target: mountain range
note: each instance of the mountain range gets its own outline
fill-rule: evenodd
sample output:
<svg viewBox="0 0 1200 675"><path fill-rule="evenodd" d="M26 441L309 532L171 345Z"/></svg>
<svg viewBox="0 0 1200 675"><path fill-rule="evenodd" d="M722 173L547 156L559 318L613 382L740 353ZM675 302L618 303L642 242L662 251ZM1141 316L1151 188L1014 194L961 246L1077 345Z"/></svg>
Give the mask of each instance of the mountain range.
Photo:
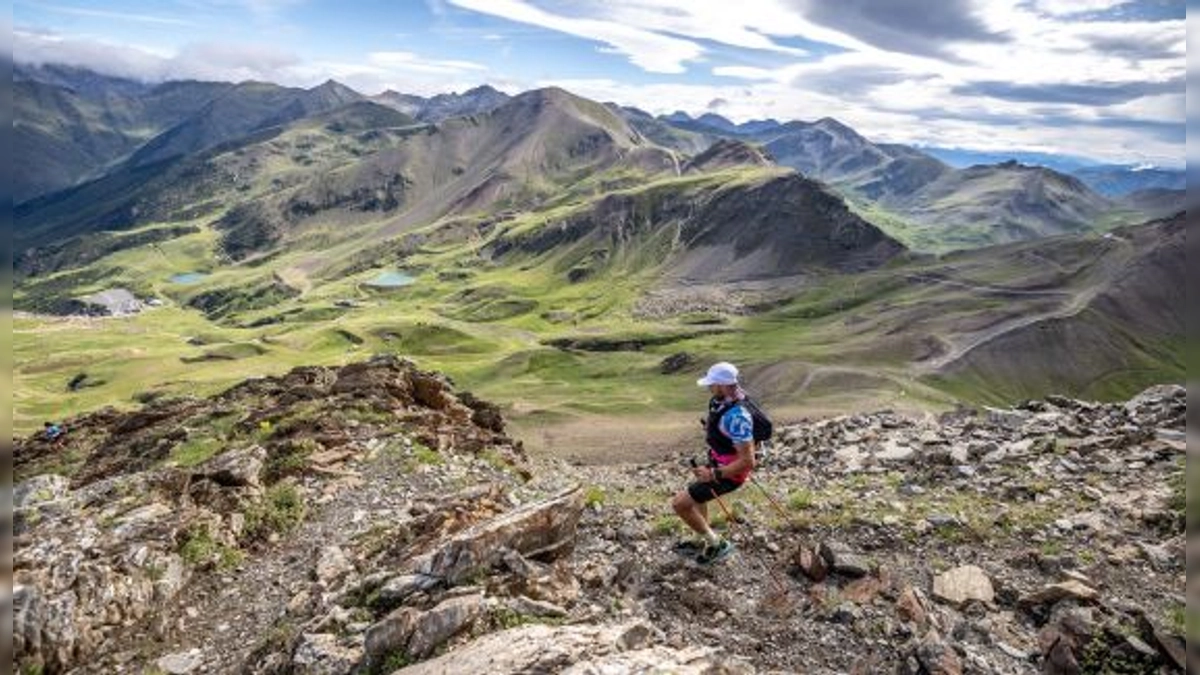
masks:
<svg viewBox="0 0 1200 675"><path fill-rule="evenodd" d="M307 90L255 82L142 84L54 66L17 68L19 164L29 166L16 216L15 306L38 324L120 289L157 306L181 328L155 332L141 352L103 366L113 384L71 395L72 405L111 403L115 394L153 396L198 378L225 378L311 362L341 362L346 349L400 350L427 360L503 402L532 386L529 417L516 413L516 424L618 413L626 396L676 405L658 361L740 355L749 373L783 404L854 381L865 391L945 401L946 392L993 401L997 395L1040 395L1061 385L1072 393L1114 396L1181 373L1179 299L1159 293L1182 273L1182 192L1164 188L1142 190L1118 201L1097 193L1076 177L1014 161L956 168L914 147L872 142L837 120L732 123L712 115L693 120L589 100L554 87L509 96L488 87L428 98L389 93L369 98L333 81ZM1053 370L1073 341L1034 350L1033 330L1055 330L1096 348L1096 355L1068 373ZM45 363L34 359L17 379L42 392L91 355ZM92 354L91 335L65 339L63 350ZM638 380L637 394L610 389L629 376ZM153 383L135 376L153 362ZM570 401L555 395L558 386L570 386Z"/></svg>

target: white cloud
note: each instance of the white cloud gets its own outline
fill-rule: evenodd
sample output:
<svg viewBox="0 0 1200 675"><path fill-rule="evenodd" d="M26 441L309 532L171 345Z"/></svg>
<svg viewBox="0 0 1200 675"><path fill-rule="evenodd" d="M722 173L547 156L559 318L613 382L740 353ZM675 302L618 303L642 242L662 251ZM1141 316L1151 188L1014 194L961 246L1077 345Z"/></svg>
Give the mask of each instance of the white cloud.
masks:
<svg viewBox="0 0 1200 675"><path fill-rule="evenodd" d="M617 52L626 55L636 65L650 72L663 73L684 73L684 63L698 59L704 53L699 44L692 41L664 35L632 25L626 25L609 20L571 17L550 13L520 0L451 0L455 5L478 12L496 15L512 21L529 24L604 43Z"/></svg>
<svg viewBox="0 0 1200 675"><path fill-rule="evenodd" d="M112 19L141 23L164 25L189 26L195 25L193 22L179 18L148 14L132 13L68 6L45 5L44 8L50 11L64 14Z"/></svg>
<svg viewBox="0 0 1200 675"><path fill-rule="evenodd" d="M1107 10L1127 3L1131 0L1036 0L1035 5L1039 11L1056 16L1062 16Z"/></svg>
<svg viewBox="0 0 1200 675"><path fill-rule="evenodd" d="M441 60L425 59L411 52L395 51L387 52L373 52L368 55L367 60L369 64L385 70L395 70L416 73L441 74L459 74L470 71L485 71L488 67L473 62L457 60Z"/></svg>

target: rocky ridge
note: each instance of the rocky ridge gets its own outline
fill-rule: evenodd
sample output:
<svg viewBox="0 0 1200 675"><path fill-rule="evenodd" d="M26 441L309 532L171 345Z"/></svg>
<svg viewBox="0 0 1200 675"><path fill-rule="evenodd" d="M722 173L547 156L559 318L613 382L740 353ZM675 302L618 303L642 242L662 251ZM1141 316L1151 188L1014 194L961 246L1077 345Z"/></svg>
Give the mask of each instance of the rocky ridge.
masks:
<svg viewBox="0 0 1200 675"><path fill-rule="evenodd" d="M716 516L739 550L728 562L706 569L671 551L681 532L665 501L687 479L681 456L641 465L582 466L525 457L518 443L504 435L500 411L405 361L383 358L340 368L300 368L282 377L250 381L211 399L159 400L136 412L103 411L68 422L67 442L55 447L35 438L17 440L14 666L47 672L300 673L571 672L1050 673L1182 671L1184 390L1156 387L1123 404L1099 404L1052 397L1006 409L959 410L916 418L885 411L782 425L757 478L725 501L735 517Z"/></svg>

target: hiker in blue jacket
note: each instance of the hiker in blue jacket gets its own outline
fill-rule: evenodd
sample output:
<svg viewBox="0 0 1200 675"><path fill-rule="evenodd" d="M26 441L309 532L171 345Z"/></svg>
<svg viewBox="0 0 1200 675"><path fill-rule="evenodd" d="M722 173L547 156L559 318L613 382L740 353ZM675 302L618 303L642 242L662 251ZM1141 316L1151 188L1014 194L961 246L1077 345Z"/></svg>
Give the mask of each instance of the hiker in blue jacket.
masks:
<svg viewBox="0 0 1200 675"><path fill-rule="evenodd" d="M698 386L708 387L712 395L705 423L708 452L707 463L692 467L695 480L672 498L672 506L681 519L704 540L696 560L703 564L713 563L729 555L733 549L733 544L715 533L710 526L708 514L708 502L737 489L748 479L755 465L754 421L745 403L748 399L738 382L738 370L732 363L720 362L710 367L706 375L697 381Z"/></svg>

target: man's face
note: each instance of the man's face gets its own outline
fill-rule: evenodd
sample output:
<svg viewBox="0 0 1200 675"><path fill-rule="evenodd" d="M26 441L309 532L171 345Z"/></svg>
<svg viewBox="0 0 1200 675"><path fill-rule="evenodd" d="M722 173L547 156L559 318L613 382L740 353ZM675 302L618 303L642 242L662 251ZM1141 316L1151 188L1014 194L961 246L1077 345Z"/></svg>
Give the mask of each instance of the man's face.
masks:
<svg viewBox="0 0 1200 675"><path fill-rule="evenodd" d="M713 396L728 397L733 389L733 385L711 384L709 387L710 391Z"/></svg>

